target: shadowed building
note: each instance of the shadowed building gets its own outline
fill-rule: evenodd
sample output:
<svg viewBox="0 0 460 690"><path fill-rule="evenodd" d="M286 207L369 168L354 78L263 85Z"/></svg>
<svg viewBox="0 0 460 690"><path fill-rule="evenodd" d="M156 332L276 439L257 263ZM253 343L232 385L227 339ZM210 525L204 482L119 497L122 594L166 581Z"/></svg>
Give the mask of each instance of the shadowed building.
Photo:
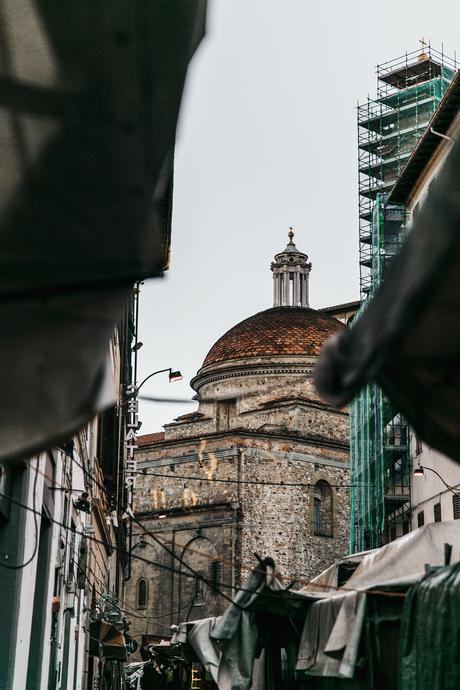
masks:
<svg viewBox="0 0 460 690"><path fill-rule="evenodd" d="M254 553L273 558L284 576L305 582L347 552L349 521L348 498L348 412L334 410L320 401L313 387L312 372L324 341L344 327L336 318L308 307L308 282L311 266L306 255L296 248L291 230L287 247L276 255L271 267L274 279L274 307L251 316L233 327L213 345L192 382L199 408L165 425L164 432L138 437L137 468L145 473L138 478L135 499L135 514L158 541L135 527L134 552L159 565L153 566L133 559L133 575L127 589L127 604L143 610L150 618L149 633L166 635L170 624L220 613L231 595L254 562ZM146 632L146 624L132 621L133 632Z"/></svg>

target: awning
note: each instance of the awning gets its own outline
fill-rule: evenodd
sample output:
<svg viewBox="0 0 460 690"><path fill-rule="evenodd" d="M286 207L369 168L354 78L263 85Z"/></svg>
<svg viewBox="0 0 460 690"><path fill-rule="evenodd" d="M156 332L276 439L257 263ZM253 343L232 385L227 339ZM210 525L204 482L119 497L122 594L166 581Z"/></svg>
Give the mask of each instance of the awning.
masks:
<svg viewBox="0 0 460 690"><path fill-rule="evenodd" d="M460 461L460 320L458 316L460 308L460 141L456 141L428 196L400 254L394 259L385 276L385 281L351 328L334 337L326 346L316 368L315 377L317 388L324 399L339 407L345 405L368 381L376 381L421 437L431 446Z"/></svg>
<svg viewBox="0 0 460 690"><path fill-rule="evenodd" d="M108 342L128 300L133 281L160 275L168 263L175 133L187 65L204 32L206 0L152 0L148 2L73 0L26 2L7 0L1 3L0 30L0 300L0 389L1 393L0 456L4 459L27 455L70 435L94 414L101 391Z"/></svg>
<svg viewBox="0 0 460 690"><path fill-rule="evenodd" d="M108 622L100 620L91 623L89 632L90 636L90 655L97 656L107 659L115 659L123 661L127 658L127 649L124 634L114 625Z"/></svg>
<svg viewBox="0 0 460 690"><path fill-rule="evenodd" d="M246 690L266 687L264 680L266 673L273 687L277 687L275 676L280 670L271 657L275 647L278 655L281 647L285 648L293 666L301 627L298 622L303 619L305 604L300 598L295 598L283 586L274 571L272 559L265 559L249 576L221 617L182 623L171 643L188 643L218 686L219 690Z"/></svg>
<svg viewBox="0 0 460 690"><path fill-rule="evenodd" d="M404 597L398 596L405 593L409 587L423 578L425 574L425 563L434 566L444 565L444 543L452 544L454 554L460 550L460 531L456 522L441 522L424 526L380 548L363 555L354 573L342 587L330 592L326 598L320 590L306 617L299 652L297 668L313 676L354 678L363 627L367 613L368 595L378 593L391 609L394 616L396 604L401 613ZM293 594L310 600L315 593L311 585ZM331 577L325 576L322 581L329 581ZM321 576L316 580L321 581Z"/></svg>

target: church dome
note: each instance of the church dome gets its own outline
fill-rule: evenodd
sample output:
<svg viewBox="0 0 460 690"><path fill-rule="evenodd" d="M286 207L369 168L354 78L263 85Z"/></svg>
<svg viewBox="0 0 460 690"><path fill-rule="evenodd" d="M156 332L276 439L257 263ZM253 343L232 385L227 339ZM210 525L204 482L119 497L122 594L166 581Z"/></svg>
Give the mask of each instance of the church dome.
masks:
<svg viewBox="0 0 460 690"><path fill-rule="evenodd" d="M322 312L306 307L274 307L258 313L240 322L224 334L213 346L208 353L203 363L203 368L211 365L244 358L297 355L318 356L326 340L332 335L345 327L338 320Z"/></svg>

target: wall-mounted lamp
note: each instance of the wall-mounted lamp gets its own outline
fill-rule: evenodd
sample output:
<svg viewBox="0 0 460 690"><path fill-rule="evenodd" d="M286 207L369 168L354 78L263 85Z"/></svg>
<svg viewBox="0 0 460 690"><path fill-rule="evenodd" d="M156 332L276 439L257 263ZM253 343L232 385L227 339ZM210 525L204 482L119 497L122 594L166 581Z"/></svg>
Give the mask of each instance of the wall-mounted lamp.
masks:
<svg viewBox="0 0 460 690"><path fill-rule="evenodd" d="M435 474L449 491L456 495L460 495L460 491L458 487L453 487L447 483L441 475L435 469L425 466L419 465L414 469L413 474L414 478L419 477L417 478L424 477L425 470L429 471Z"/></svg>

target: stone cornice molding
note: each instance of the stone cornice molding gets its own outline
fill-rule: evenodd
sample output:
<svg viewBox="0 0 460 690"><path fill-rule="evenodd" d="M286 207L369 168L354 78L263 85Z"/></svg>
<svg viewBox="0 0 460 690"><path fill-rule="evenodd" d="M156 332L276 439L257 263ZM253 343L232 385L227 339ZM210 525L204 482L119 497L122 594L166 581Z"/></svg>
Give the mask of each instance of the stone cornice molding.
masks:
<svg viewBox="0 0 460 690"><path fill-rule="evenodd" d="M308 361L304 363L298 362L276 362L251 364L243 363L233 363L224 367L210 366L199 370L196 376L191 380L190 384L193 389L198 392L201 387L207 384L229 379L247 376L290 374L291 375L302 374L311 377L314 366L313 358L310 357ZM199 395L195 398L199 400Z"/></svg>
<svg viewBox="0 0 460 690"><path fill-rule="evenodd" d="M281 434L274 432L269 433L255 429L250 429L242 427L237 427L225 431L205 433L153 442L150 444L146 444L136 451L136 455L147 452L150 450L158 450L172 447L176 445L182 446L188 444L200 443L204 440L212 440L225 439L229 437L248 438L261 438L283 442L289 441L300 444L313 445L316 447L332 448L341 451L349 451L349 443L344 441L337 440L314 434L303 435L297 434ZM192 452L189 456L193 457Z"/></svg>

